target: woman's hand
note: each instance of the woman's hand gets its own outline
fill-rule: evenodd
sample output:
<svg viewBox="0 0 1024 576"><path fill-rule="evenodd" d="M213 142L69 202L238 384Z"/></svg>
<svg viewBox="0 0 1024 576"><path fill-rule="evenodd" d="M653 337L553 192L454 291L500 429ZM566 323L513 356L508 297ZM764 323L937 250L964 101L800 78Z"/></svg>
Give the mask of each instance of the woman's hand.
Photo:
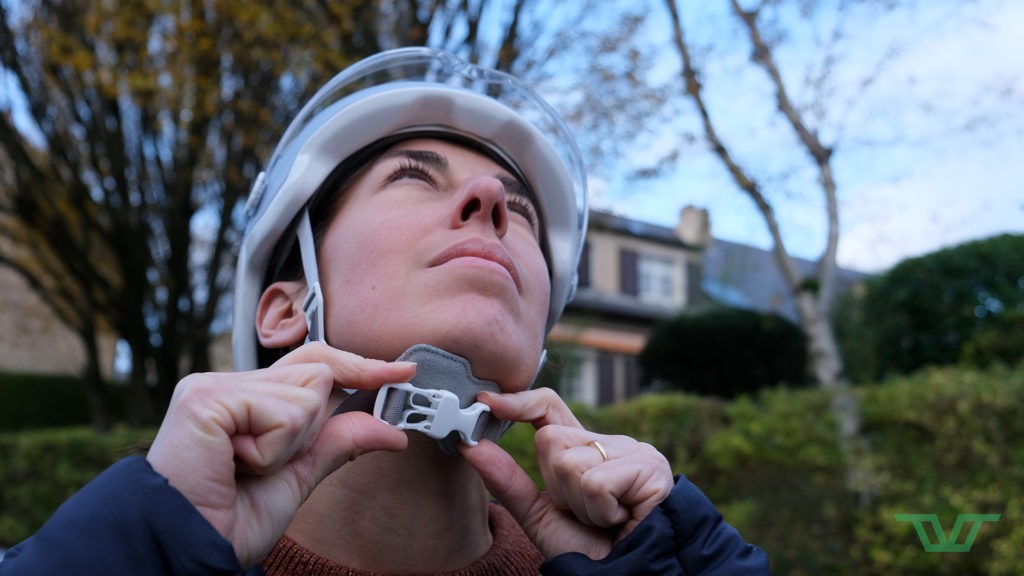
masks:
<svg viewBox="0 0 1024 576"><path fill-rule="evenodd" d="M415 365L367 359L313 342L295 350L268 368L244 373L199 374L186 377L177 386L166 415L147 457L149 463L189 500L220 534L232 543L240 563L246 568L260 560L281 536L297 510L321 480L357 455L374 450L400 451L407 446L406 434L362 412L351 412L331 418L330 393L335 387L372 389L388 383L408 381L415 372Z"/></svg>
<svg viewBox="0 0 1024 576"><path fill-rule="evenodd" d="M491 494L507 508L547 558L570 551L581 552L596 560L606 556L614 544L628 534L669 494L674 484L672 473L665 457L650 445L625 436L600 435L586 431L558 395L549 389L538 389L512 394L481 393L478 400L490 406L494 416L504 420L530 422L536 428L535 443L538 460L547 491L542 492L509 454L493 443L485 440L474 447L462 446L461 450L467 461L478 470Z"/></svg>

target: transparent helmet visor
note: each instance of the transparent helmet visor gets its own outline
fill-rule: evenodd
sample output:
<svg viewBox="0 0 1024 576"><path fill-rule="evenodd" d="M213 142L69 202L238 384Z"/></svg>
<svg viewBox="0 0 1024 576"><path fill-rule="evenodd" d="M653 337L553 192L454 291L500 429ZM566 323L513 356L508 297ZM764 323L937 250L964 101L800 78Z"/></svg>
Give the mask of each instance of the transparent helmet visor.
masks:
<svg viewBox="0 0 1024 576"><path fill-rule="evenodd" d="M555 149L573 181L573 195L581 244L586 221L586 178L581 156L572 134L559 115L531 88L516 77L503 72L471 64L447 52L425 48L403 48L382 53L356 63L334 77L312 97L299 113L282 138L274 155L279 158L288 157L287 151L303 142L308 131L317 127L323 115L342 105L348 97L394 83L425 82L460 88L486 96L508 107L536 128ZM536 194L546 193L537 189Z"/></svg>

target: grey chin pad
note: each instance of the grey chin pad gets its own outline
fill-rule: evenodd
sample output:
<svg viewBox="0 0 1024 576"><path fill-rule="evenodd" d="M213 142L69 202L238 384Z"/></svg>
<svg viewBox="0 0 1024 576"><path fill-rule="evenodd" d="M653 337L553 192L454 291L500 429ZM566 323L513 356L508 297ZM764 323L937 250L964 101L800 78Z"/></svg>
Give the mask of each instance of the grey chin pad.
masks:
<svg viewBox="0 0 1024 576"><path fill-rule="evenodd" d="M469 362L464 358L428 344L417 344L406 350L397 360L417 362L416 375L408 382L419 389L441 389L454 393L459 399L459 405L463 410L475 403L477 394L482 391L500 393L500 388L494 381L482 380L473 375ZM482 416L487 419L481 437L497 442L511 424L493 417L489 411ZM457 447L460 441L458 433L453 432L437 442L445 454L460 456Z"/></svg>

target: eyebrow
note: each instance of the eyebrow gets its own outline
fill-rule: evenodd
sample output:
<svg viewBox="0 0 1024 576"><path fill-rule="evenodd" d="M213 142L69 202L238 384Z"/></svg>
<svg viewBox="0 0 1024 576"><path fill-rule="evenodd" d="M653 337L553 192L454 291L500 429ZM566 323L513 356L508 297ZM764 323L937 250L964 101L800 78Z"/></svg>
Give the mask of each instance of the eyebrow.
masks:
<svg viewBox="0 0 1024 576"><path fill-rule="evenodd" d="M420 162L440 171L447 170L449 166L447 158L433 151L402 149L390 150L381 156L382 159L386 159L403 157Z"/></svg>

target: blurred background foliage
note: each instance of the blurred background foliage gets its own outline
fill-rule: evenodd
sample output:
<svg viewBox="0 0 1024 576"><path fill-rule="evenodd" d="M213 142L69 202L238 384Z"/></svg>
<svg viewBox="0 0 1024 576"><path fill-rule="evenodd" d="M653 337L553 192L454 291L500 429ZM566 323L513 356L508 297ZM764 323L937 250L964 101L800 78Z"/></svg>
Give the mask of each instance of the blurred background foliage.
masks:
<svg viewBox="0 0 1024 576"><path fill-rule="evenodd" d="M684 311L677 318L657 324L638 359L644 375L643 380L652 389L674 389L695 393L730 398L782 383L795 387L807 386L813 381L807 373L808 361L804 334L800 327L780 315L726 307Z"/></svg>
<svg viewBox="0 0 1024 576"><path fill-rule="evenodd" d="M864 430L872 447L871 466L877 486L874 499L865 506L845 486L843 464L830 414L828 393L819 389L770 388L729 401L681 393L652 394L604 408L574 407L584 425L598 431L627 434L652 444L668 456L675 471L683 473L701 487L745 538L768 551L775 574L806 575L1020 575L1024 569L1024 452L1024 420L1019 416L1024 397L1024 363L1013 367L936 367L855 389L864 413ZM154 431L116 428L107 434L81 427L0 433L0 546L10 546L35 531L60 503L110 463L138 450ZM1000 521L983 525L969 553L925 553L911 524L894 521L896 513L935 513L948 533L958 513L1000 513ZM522 424L511 427L502 444L539 483L544 484L533 458L533 429Z"/></svg>
<svg viewBox="0 0 1024 576"><path fill-rule="evenodd" d="M959 364L984 366L999 362L1012 364L1024 358L1024 235L1004 234L955 246L901 262L885 273L868 281L864 287L849 294L838 307L835 325L851 377L858 382L874 381L889 375L909 373L921 367Z"/></svg>

